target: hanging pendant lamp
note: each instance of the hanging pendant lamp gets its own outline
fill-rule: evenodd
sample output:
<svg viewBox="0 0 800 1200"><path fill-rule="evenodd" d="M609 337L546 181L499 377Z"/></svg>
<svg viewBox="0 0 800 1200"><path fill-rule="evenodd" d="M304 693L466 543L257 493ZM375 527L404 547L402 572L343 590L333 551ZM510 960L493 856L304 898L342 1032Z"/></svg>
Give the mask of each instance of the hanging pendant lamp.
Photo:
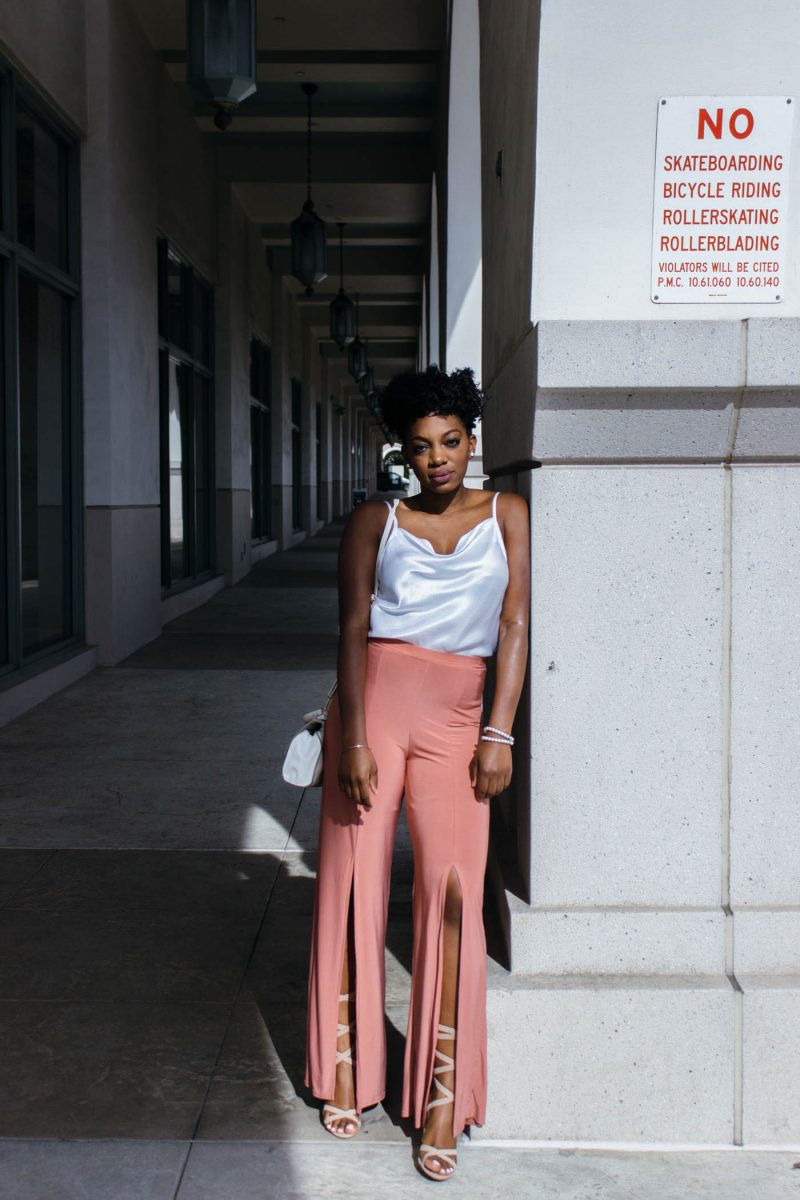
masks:
<svg viewBox="0 0 800 1200"><path fill-rule="evenodd" d="M339 229L340 269L340 286L338 295L330 304L330 335L341 351L354 341L354 321L353 304L346 295L343 284L343 236L344 222L336 222Z"/></svg>
<svg viewBox="0 0 800 1200"><path fill-rule="evenodd" d="M292 276L305 285L305 295L313 294L314 285L327 277L325 222L316 214L311 196L311 97L317 92L317 84L305 83L300 86L307 97L307 197L301 213L291 225Z"/></svg>
<svg viewBox="0 0 800 1200"><path fill-rule="evenodd" d="M358 383L359 390L365 398L374 392L374 371L372 367L368 366L366 372L361 378Z"/></svg>
<svg viewBox="0 0 800 1200"><path fill-rule="evenodd" d="M359 339L359 296L357 292L356 297L356 327L355 336L348 347L348 371L357 383L366 371L368 366L366 345Z"/></svg>
<svg viewBox="0 0 800 1200"><path fill-rule="evenodd" d="M187 0L186 11L187 33L187 83L198 98L212 105L215 110L214 123L222 131L230 124L232 115L240 103L256 91L256 0Z"/></svg>

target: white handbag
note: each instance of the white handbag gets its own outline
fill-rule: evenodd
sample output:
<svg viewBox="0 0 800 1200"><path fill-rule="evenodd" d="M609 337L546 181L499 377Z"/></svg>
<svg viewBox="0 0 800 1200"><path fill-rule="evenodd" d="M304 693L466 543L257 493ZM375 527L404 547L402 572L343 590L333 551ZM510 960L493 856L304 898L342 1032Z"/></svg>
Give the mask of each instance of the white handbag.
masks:
<svg viewBox="0 0 800 1200"><path fill-rule="evenodd" d="M292 739L285 756L282 771L283 778L286 782L303 788L321 785L323 770L323 744L325 725L330 704L338 682L334 680L322 708L311 711L303 715L303 727Z"/></svg>

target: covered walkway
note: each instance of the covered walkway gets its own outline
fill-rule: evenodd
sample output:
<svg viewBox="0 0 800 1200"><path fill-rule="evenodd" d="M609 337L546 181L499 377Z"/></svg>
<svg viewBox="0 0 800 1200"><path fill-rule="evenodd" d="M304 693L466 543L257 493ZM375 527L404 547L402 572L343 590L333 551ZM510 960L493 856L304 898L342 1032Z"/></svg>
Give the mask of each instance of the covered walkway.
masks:
<svg viewBox="0 0 800 1200"><path fill-rule="evenodd" d="M101 667L0 730L3 768L0 892L0 1174L5 1200L241 1200L424 1194L428 1184L412 1170L410 1131L397 1115L410 956L410 849L402 832L395 861L387 956L391 1103L372 1111L356 1144L338 1144L325 1133L302 1085L306 958L312 904L318 791L300 792L280 780L282 752L299 716L323 697L335 669L336 622L335 558L343 520L336 520L302 544L259 563L245 580L168 625L162 635L113 668ZM452 1195L495 1197L499 1180L517 1196L619 1200L754 1197L782 1200L798 1193L792 1154L638 1153L500 1147L467 1141Z"/></svg>

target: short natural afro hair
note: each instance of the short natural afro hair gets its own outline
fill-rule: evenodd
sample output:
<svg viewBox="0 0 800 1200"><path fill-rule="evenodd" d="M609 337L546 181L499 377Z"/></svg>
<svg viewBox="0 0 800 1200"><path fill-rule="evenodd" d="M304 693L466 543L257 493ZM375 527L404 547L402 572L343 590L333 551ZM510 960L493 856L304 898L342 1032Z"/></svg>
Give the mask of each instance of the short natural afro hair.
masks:
<svg viewBox="0 0 800 1200"><path fill-rule="evenodd" d="M473 370L467 367L446 373L435 364L431 364L423 372L406 372L395 376L381 393L380 406L385 423L401 442L405 441L410 427L416 421L428 415L455 415L462 421L468 434L472 434L475 422L481 418L486 398L475 381Z"/></svg>

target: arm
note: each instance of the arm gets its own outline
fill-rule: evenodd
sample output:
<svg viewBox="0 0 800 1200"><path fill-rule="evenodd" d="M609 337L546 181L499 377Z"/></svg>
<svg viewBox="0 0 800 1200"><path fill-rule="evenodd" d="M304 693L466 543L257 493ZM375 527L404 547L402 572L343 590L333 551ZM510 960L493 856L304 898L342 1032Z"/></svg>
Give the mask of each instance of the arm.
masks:
<svg viewBox="0 0 800 1200"><path fill-rule="evenodd" d="M512 493L503 493L497 504L504 509L502 527L508 560L509 579L500 616L498 642L496 654L496 681L491 713L486 723L506 731L511 731L523 685L527 659L530 598L530 534L527 502L523 498ZM499 794L509 785L512 773L511 747L500 743L480 741L471 765L471 778L477 799L481 800Z"/></svg>
<svg viewBox="0 0 800 1200"><path fill-rule="evenodd" d="M356 803L371 808L370 789L377 786L377 766L370 748L344 749L367 742L364 707L364 688L367 640L370 620L370 608L377 551L386 518L386 505L381 501L367 501L354 509L347 521L340 546L338 563L339 629L337 673L343 749L339 761L338 784L347 796Z"/></svg>

